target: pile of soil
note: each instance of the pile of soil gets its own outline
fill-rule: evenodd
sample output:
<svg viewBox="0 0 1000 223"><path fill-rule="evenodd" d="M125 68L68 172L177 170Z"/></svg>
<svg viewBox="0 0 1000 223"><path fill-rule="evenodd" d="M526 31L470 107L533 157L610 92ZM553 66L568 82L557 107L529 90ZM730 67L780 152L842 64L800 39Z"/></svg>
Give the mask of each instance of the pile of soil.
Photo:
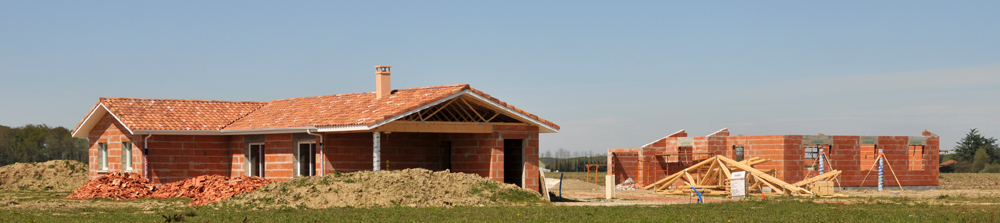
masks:
<svg viewBox="0 0 1000 223"><path fill-rule="evenodd" d="M199 206L218 201L247 192L253 191L273 181L257 177L238 177L232 179L218 175L209 175L192 178L159 186L154 185L147 179L136 173L129 173L114 172L91 180L65 198L75 199L108 198L118 200L131 200L143 198L149 198L166 199L178 197L192 198L188 205Z"/></svg>
<svg viewBox="0 0 1000 223"><path fill-rule="evenodd" d="M193 200L187 205L201 206L206 204L215 202L247 192L251 192L273 181L258 177L238 177L232 179L218 175L206 175L167 184L161 186L157 186L151 197L159 199L166 199L178 197L192 198Z"/></svg>
<svg viewBox="0 0 1000 223"><path fill-rule="evenodd" d="M270 208L284 207L307 208L348 207L380 207L399 206L422 207L479 206L522 205L540 202L544 202L538 192L519 188L515 185L502 183L473 174L453 173L446 171L435 172L424 169L408 169L402 170L372 172L368 171L330 174L322 177L302 177L266 185L255 191L224 200L216 204L231 206Z"/></svg>
<svg viewBox="0 0 1000 223"><path fill-rule="evenodd" d="M118 200L132 200L142 198L148 198L154 189L154 185L147 179L136 173L131 173L113 172L111 173L91 180L76 190L65 198L75 199L108 198Z"/></svg>
<svg viewBox="0 0 1000 223"><path fill-rule="evenodd" d="M83 185L88 180L88 168L86 164L72 160L52 160L47 162L35 163L17 163L0 167L0 190L21 190L50 191L71 191Z"/></svg>

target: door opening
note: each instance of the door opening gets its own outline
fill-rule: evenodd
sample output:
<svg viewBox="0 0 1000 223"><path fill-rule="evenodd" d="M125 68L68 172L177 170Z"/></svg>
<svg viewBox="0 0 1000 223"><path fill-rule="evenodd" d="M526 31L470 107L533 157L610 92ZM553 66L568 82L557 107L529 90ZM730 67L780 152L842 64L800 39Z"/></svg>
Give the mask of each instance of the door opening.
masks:
<svg viewBox="0 0 1000 223"><path fill-rule="evenodd" d="M296 171L296 176L314 176L315 164L315 152L316 144L312 142L302 142L304 143L299 143L299 147L297 148L296 165L297 173Z"/></svg>
<svg viewBox="0 0 1000 223"><path fill-rule="evenodd" d="M523 188L522 182L523 166L523 161L522 157L523 151L523 139L504 139L504 182L516 185Z"/></svg>
<svg viewBox="0 0 1000 223"><path fill-rule="evenodd" d="M449 170L452 168L452 164L451 157L452 153L451 142L449 141L442 141L441 140L440 145L443 151L442 164L442 170Z"/></svg>
<svg viewBox="0 0 1000 223"><path fill-rule="evenodd" d="M247 159L249 166L247 175L250 176L264 177L265 160L264 157L264 144L251 144L247 152Z"/></svg>

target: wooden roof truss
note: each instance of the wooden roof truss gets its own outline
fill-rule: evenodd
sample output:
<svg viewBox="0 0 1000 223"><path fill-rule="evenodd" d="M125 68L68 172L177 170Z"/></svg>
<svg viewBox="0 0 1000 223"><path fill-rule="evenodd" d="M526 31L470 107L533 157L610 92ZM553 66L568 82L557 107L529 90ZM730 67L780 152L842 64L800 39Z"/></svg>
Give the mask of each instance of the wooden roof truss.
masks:
<svg viewBox="0 0 1000 223"><path fill-rule="evenodd" d="M835 170L795 183L788 183L775 177L776 170L763 170L757 169L751 166L771 161L768 159L755 157L742 161L737 161L718 155L704 160L685 169L646 186L645 189L653 189L656 194L690 194L696 189L706 195L731 195L730 179L733 172L746 171L746 177L747 193L765 193L763 187L769 187L774 195L803 196L818 196L814 193L818 182L836 180L841 174L841 170ZM684 186L671 187L678 181L682 182Z"/></svg>
<svg viewBox="0 0 1000 223"><path fill-rule="evenodd" d="M429 121L438 122L462 122L485 123L522 123L522 122L493 109L481 104L475 100L469 100L462 97L457 97L450 100L406 116L400 119L404 121L414 121L425 122Z"/></svg>

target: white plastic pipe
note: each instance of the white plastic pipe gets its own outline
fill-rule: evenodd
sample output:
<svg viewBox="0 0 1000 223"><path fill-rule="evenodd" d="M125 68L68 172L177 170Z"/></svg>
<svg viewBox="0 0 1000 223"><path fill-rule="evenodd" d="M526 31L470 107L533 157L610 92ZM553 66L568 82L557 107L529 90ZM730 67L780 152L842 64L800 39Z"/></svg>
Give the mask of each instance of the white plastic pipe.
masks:
<svg viewBox="0 0 1000 223"><path fill-rule="evenodd" d="M380 169L380 132L376 131L373 134L373 171L377 173Z"/></svg>
<svg viewBox="0 0 1000 223"><path fill-rule="evenodd" d="M147 133L149 134L144 138L143 143L144 143L143 150L143 167L144 173L143 177L145 177L148 179L150 178L148 174L148 153L149 149L148 146L148 142L149 138L153 135L151 133Z"/></svg>
<svg viewBox="0 0 1000 223"><path fill-rule="evenodd" d="M324 149L323 143L324 139L322 134L315 133L311 133L309 129L307 129L306 132L307 134L312 135L319 137L318 146L319 146L320 154L320 160L321 164L320 166L321 170L320 172L320 176L324 176L325 174L325 160L323 160L325 156L324 155Z"/></svg>

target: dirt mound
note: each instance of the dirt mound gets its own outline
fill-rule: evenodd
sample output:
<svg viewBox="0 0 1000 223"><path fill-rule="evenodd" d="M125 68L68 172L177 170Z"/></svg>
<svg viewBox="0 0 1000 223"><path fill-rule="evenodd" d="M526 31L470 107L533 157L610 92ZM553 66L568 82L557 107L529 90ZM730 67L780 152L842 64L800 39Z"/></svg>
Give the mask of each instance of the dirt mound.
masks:
<svg viewBox="0 0 1000 223"><path fill-rule="evenodd" d="M166 199L178 197L192 198L193 200L187 205L192 205L199 206L215 202L247 192L251 192L273 181L257 177L240 177L232 179L218 175L209 175L207 176L201 176L167 184L156 187L151 197L159 199Z"/></svg>
<svg viewBox="0 0 1000 223"><path fill-rule="evenodd" d="M351 207L394 206L427 207L519 205L542 202L540 195L534 191L522 189L514 185L500 183L474 174L454 173L446 171L435 172L424 169L409 169L405 170L372 172L368 171L330 174L322 177L302 177L267 185L255 191L224 200L217 204L269 208L286 206L301 208Z"/></svg>
<svg viewBox="0 0 1000 223"><path fill-rule="evenodd" d="M74 199L107 198L118 200L132 200L140 198L148 198L152 193L154 186L149 180L136 173L131 173L114 172L89 181L65 198Z"/></svg>
<svg viewBox="0 0 1000 223"><path fill-rule="evenodd" d="M0 190L38 190L61 191L71 191L83 185L88 179L87 165L78 161L68 160L52 160L47 162L37 163L17 163L0 167Z"/></svg>

